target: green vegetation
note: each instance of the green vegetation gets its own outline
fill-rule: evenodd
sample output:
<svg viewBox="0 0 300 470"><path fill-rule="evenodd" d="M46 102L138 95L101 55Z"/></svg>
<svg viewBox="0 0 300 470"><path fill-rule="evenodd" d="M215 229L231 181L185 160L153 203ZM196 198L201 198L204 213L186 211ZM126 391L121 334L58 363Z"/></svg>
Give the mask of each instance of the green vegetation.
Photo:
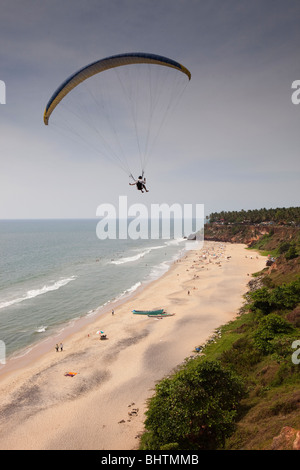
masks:
<svg viewBox="0 0 300 470"><path fill-rule="evenodd" d="M171 378L164 379L156 388L156 394L147 413L146 426L150 431L143 436L143 449L154 449L212 449L224 445L225 437L231 434L241 398L245 395L245 389L242 380L229 370L222 367L217 361L192 361L184 368L178 372Z"/></svg>
<svg viewBox="0 0 300 470"><path fill-rule="evenodd" d="M288 239L284 230L279 235L274 232L258 239L252 247L266 250L269 246L276 257L274 265L255 275L249 284L250 291L245 295L245 303L236 319L220 328L212 340L202 348L201 353L187 360L172 376L165 379L156 386L156 393L149 402L145 425L146 431L142 437L140 446L142 450L237 449L271 449L273 438L279 434L285 425L300 430L300 365L292 360L294 340L300 340L300 314L299 231L293 232L293 239Z"/></svg>
<svg viewBox="0 0 300 470"><path fill-rule="evenodd" d="M272 229L269 233L263 235L255 242L251 244L251 249L260 250L261 254L270 256L275 258L276 264L275 268L268 273L265 273L263 280L263 284L272 288L277 285L282 286L286 283L298 280L298 291L299 289L300 261L300 228L292 228L284 227L277 231Z"/></svg>
<svg viewBox="0 0 300 470"><path fill-rule="evenodd" d="M288 309L292 309L297 306L298 303L300 303L300 278L295 281L288 284L284 284L271 289L264 287L255 291L251 295L252 302L251 306L251 310L260 312L265 315L266 315L276 310Z"/></svg>
<svg viewBox="0 0 300 470"><path fill-rule="evenodd" d="M300 224L300 207L291 207L289 208L284 208L268 209L264 208L257 210L252 210L244 211L246 210L236 211L227 211L217 212L210 214L209 219L211 223L221 221L224 223L238 223L236 224L244 223L255 224L266 223L270 223L286 225L291 224L296 226Z"/></svg>
<svg viewBox="0 0 300 470"><path fill-rule="evenodd" d="M279 347L277 346L281 344L281 339L283 338L286 344L287 336L285 336L294 331L293 327L284 319L280 315L274 314L270 314L261 320L260 323L253 336L254 344L260 352L265 355L277 352L279 352ZM289 344L292 344L291 338L288 337ZM280 347L280 351L283 349Z"/></svg>

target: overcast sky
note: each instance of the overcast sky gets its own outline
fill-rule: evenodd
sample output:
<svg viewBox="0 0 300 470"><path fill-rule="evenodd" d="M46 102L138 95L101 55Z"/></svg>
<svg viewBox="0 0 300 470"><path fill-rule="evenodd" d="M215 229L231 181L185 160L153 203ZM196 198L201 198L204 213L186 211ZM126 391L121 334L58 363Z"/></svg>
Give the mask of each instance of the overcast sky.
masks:
<svg viewBox="0 0 300 470"><path fill-rule="evenodd" d="M106 203L117 205L119 195L128 195L128 205L138 202L155 203L204 204L206 215L213 211L299 206L300 105L294 105L291 100L293 80L300 80L300 5L299 0L26 0L0 0L0 79L6 84L6 104L0 104L0 218L94 218L99 204ZM72 146L67 137L57 136L43 122L43 114L47 101L59 84L80 67L107 56L134 51L149 52L169 57L183 64L191 71L192 77L180 101L180 106L169 119L158 147L149 161L147 175L150 192L143 195L128 185L128 177L101 157L90 156L86 149Z"/></svg>

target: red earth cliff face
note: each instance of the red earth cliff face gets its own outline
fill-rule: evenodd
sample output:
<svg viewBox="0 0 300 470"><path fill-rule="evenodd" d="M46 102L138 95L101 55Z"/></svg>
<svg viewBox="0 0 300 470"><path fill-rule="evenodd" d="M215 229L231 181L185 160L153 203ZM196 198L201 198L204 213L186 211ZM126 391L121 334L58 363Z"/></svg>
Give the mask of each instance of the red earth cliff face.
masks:
<svg viewBox="0 0 300 470"><path fill-rule="evenodd" d="M281 430L280 434L278 436L274 437L271 445L270 450L300 450L300 430L298 430L288 426L284 426Z"/></svg>
<svg viewBox="0 0 300 470"><path fill-rule="evenodd" d="M272 234L272 240L270 240L270 246L266 247L270 250L277 247L281 240L287 242L293 240L296 235L299 231L299 228L287 226L262 225L234 224L225 225L214 223L212 224L206 224L204 230L204 236L205 240L219 241L237 243L243 243L249 246L251 246L262 237L267 235Z"/></svg>

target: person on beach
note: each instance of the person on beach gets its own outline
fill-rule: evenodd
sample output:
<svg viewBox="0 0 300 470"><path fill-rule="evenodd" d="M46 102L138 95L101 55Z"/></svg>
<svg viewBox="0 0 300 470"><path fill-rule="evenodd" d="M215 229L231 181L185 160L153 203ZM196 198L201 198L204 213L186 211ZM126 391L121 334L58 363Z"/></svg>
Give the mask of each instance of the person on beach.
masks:
<svg viewBox="0 0 300 470"><path fill-rule="evenodd" d="M59 347L57 343L55 347L56 351L57 353L59 351Z"/></svg>
<svg viewBox="0 0 300 470"><path fill-rule="evenodd" d="M146 187L146 178L143 177L143 175L141 176L139 176L137 180L134 181L134 183L129 183L129 185L136 185L137 189L144 193L144 189L147 193L149 191Z"/></svg>
<svg viewBox="0 0 300 470"><path fill-rule="evenodd" d="M63 351L63 345L64 344L60 343L60 351Z"/></svg>

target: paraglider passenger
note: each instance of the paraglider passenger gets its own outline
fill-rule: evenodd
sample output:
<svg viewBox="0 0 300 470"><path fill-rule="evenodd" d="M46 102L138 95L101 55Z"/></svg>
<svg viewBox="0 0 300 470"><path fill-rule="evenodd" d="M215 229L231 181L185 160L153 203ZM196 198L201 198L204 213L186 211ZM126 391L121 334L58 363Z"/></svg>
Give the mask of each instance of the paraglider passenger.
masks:
<svg viewBox="0 0 300 470"><path fill-rule="evenodd" d="M129 183L129 185L136 185L137 189L141 191L143 194L144 190L147 192L150 190L147 190L146 185L146 178L143 178L143 176L139 176L137 180L134 181L134 183Z"/></svg>

